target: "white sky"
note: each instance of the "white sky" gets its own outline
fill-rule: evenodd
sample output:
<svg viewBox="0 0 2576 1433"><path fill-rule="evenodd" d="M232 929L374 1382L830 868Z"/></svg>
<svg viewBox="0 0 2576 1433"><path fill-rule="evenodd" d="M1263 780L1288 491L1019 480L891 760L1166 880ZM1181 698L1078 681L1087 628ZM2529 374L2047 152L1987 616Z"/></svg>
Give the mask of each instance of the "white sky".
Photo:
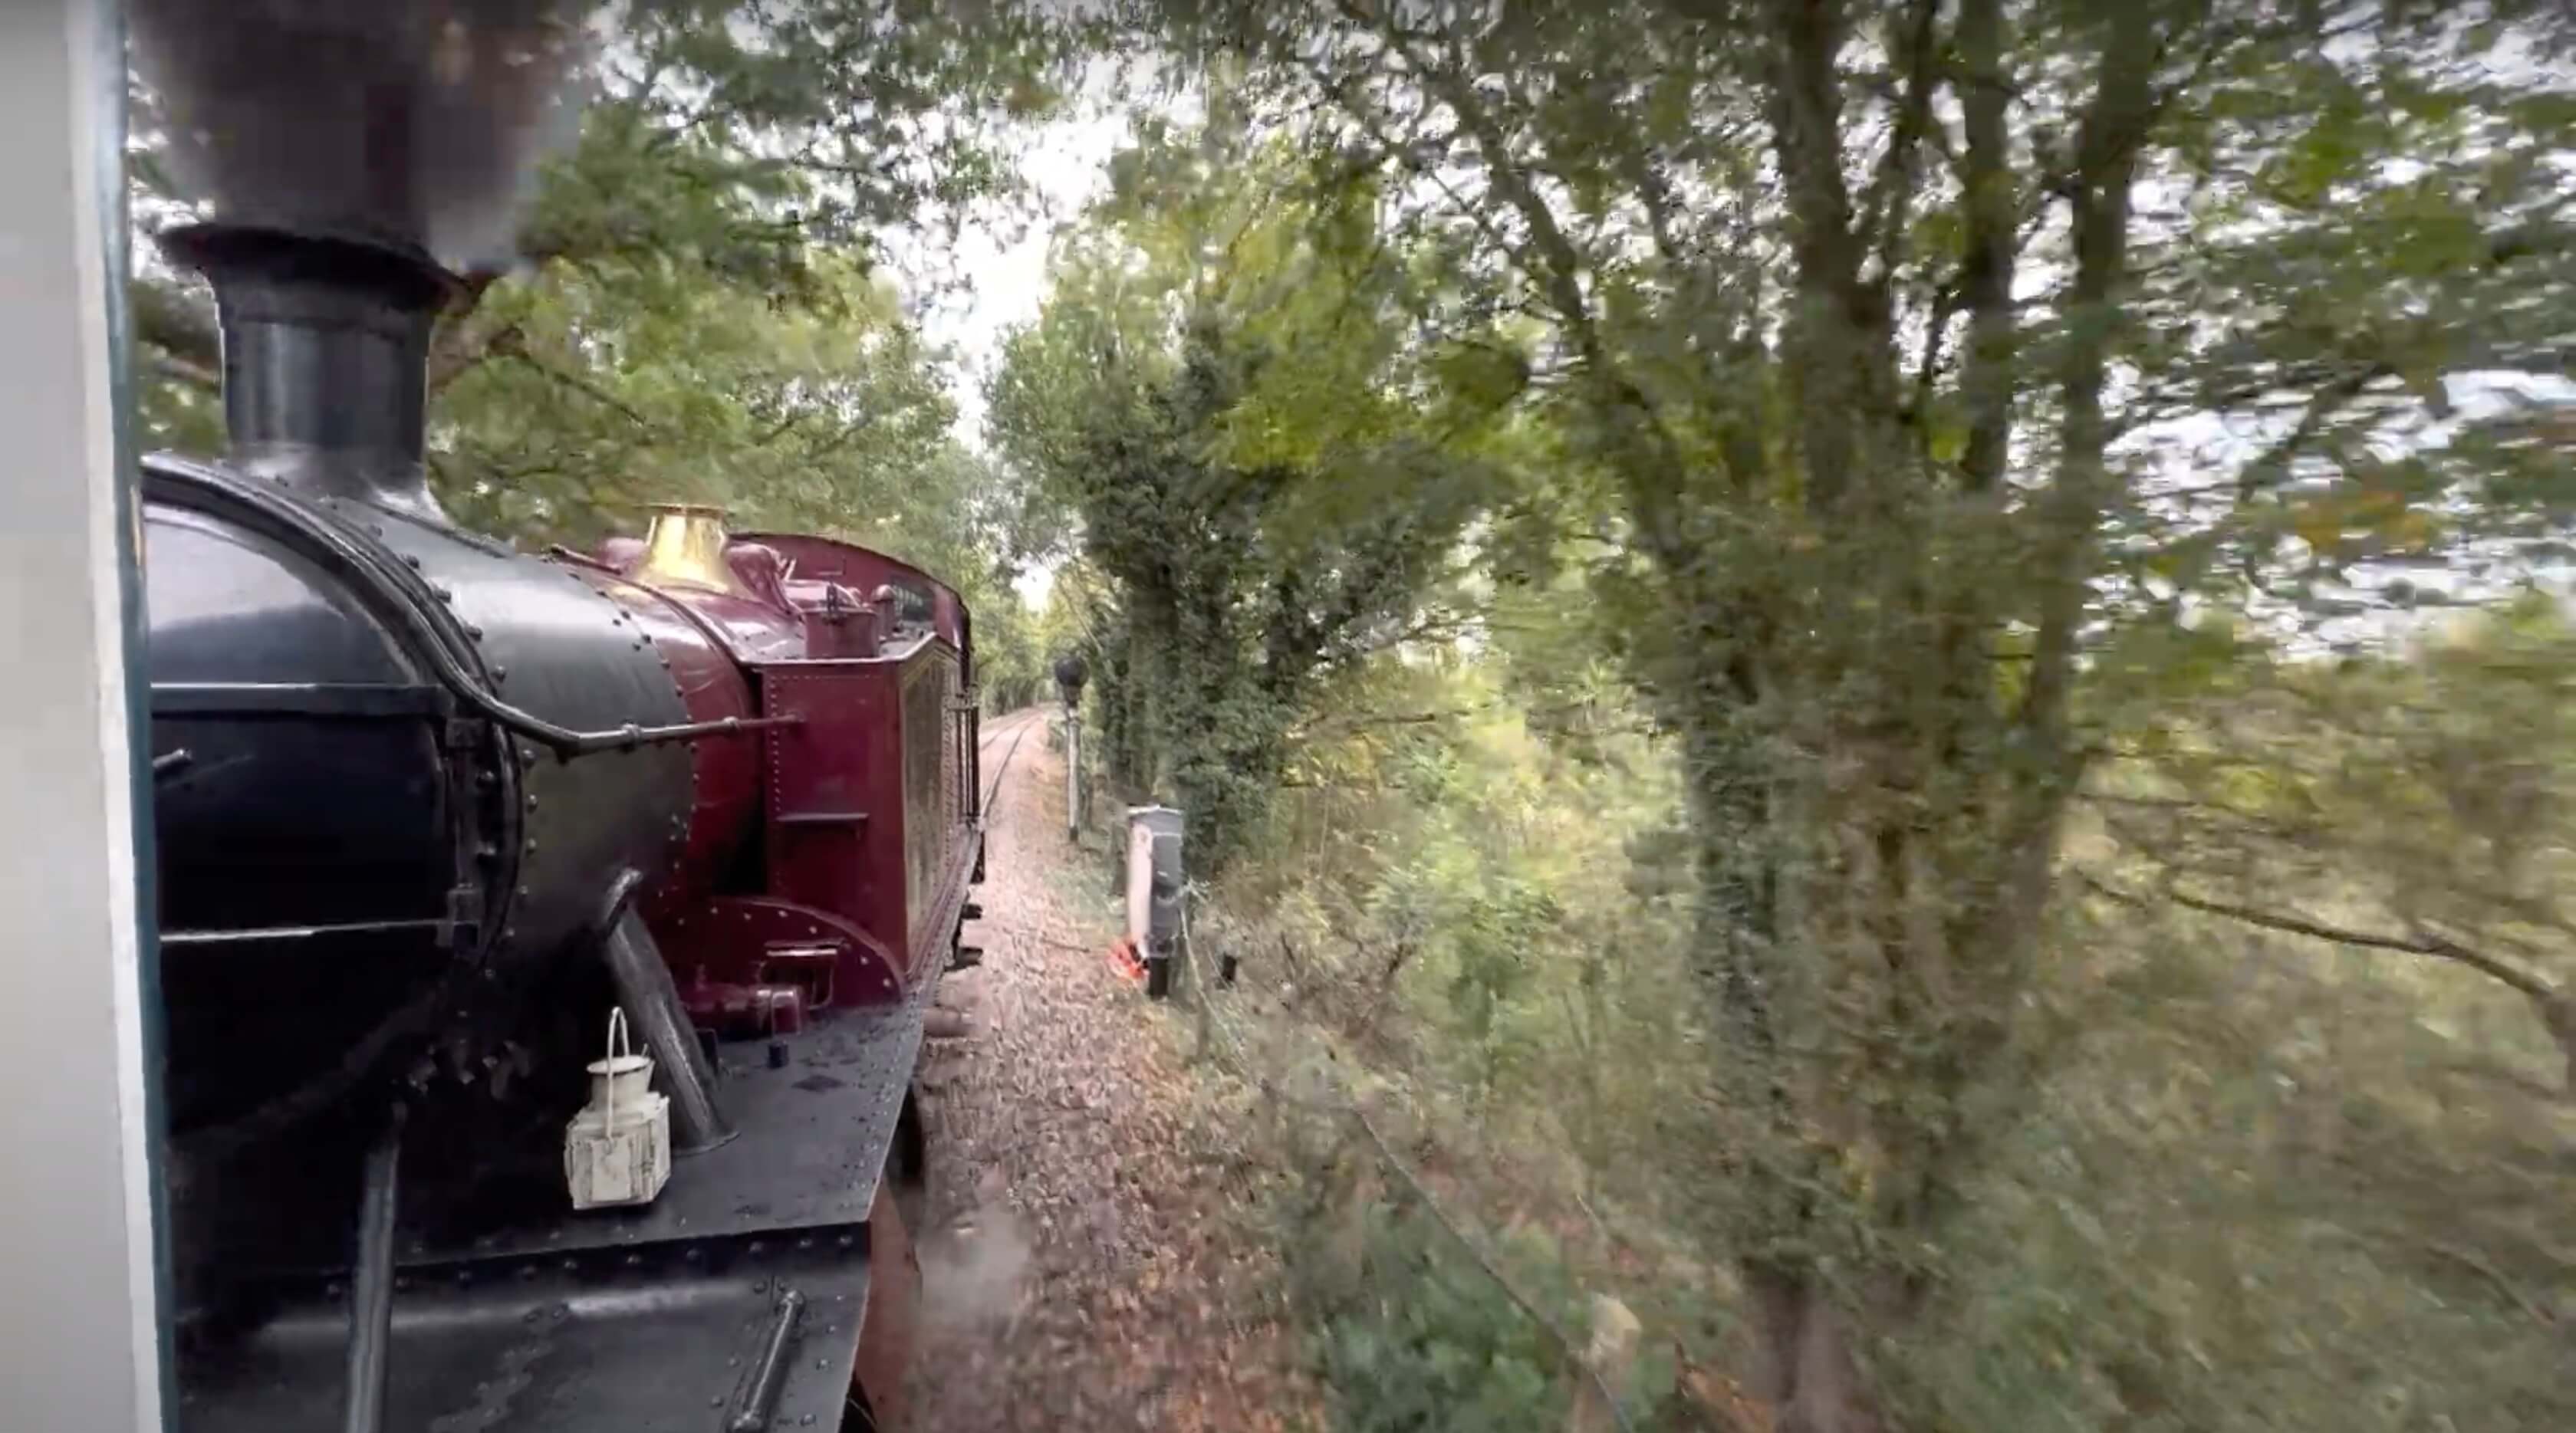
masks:
<svg viewBox="0 0 2576 1433"><path fill-rule="evenodd" d="M1056 228L1073 220L1104 184L1106 162L1131 136L1123 87L1109 68L1094 66L1063 117L1030 128L1020 155L1020 174L1032 192L1024 203L978 205L952 247L933 252L944 240L927 234L900 235L888 242L888 266L929 341L950 350L955 360L949 383L959 409L955 432L960 441L980 451L984 448L984 389L1007 331L1035 319L1045 298L1050 247Z"/></svg>
<svg viewBox="0 0 2576 1433"><path fill-rule="evenodd" d="M969 217L952 247L926 233L898 235L888 239L887 267L930 342L950 351L949 388L958 410L953 432L968 448L985 452L985 385L998 363L1000 345L1010 331L1037 318L1047 293L1048 265L1053 238L1104 186L1107 161L1130 138L1128 85L1110 65L1091 66L1064 116L1032 128L1020 154L1020 174L1032 191L1022 203L982 205ZM1052 584L1052 564L1021 572L1014 585L1027 607L1042 608Z"/></svg>

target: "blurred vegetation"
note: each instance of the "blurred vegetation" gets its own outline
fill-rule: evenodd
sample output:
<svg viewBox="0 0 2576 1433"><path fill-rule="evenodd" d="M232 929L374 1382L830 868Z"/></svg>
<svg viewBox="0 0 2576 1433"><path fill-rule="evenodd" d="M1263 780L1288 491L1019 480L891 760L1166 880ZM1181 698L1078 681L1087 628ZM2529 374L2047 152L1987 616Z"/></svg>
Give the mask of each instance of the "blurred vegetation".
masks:
<svg viewBox="0 0 2576 1433"><path fill-rule="evenodd" d="M1086 657L1102 671L1101 744L1112 776L1130 788L1168 793L1194 813L1193 855L1203 872L1219 871L1256 831L1281 773L1293 719L1320 682L1409 635L1418 604L1444 573L1463 527L1482 499L1483 475L1471 443L1480 413L1451 418L1448 443L1405 409L1401 394L1421 378L1399 342L1377 322L1408 282L1403 255L1374 230L1367 193L1298 191L1288 155L1253 138L1219 92L1217 118L1189 132L1148 124L1146 141L1122 153L1087 226L1059 241L1052 296L1040 320L1011 339L989 393L992 445L1011 470L1031 556L1082 559L1106 582L1090 615Z"/></svg>
<svg viewBox="0 0 2576 1433"><path fill-rule="evenodd" d="M2488 903L2511 850L2559 860L2576 831L2556 799L2576 749L2551 735L2564 700L2532 701L2535 652L2557 652L2553 688L2576 679L2564 619L2532 609L2370 661L2270 662L2249 651L2228 686L2159 726L2129 732L2083 802L2063 852L2071 889L2053 906L2019 1032L2029 1077L1972 1110L1988 1141L1928 1261L1934 1286L1919 1320L1869 1352L1892 1420L1940 1428L2551 1428L2576 1412L2565 1332L2576 1307L2576 1219L2561 1196L2576 1163L2576 1114L2553 1029L2527 990L2441 952L2452 941L2565 988L2545 914ZM1580 734L1543 729L1514 698L1509 649L1473 659L1384 660L1310 714L1257 856L1235 865L1199 922L1203 959L1238 958L1238 985L1208 997L1245 1031L1247 1069L1268 1079L1324 1068L1395 1120L1452 1214L1513 1247L1517 1287L1614 1291L1644 1318L1669 1372L1627 1390L1640 1427L1758 1427L1759 1306L1727 1268L1733 1152L1710 1137L1713 1084L1687 963L1692 868L1671 748L1613 697L1590 705ZM1272 1146L1293 1178L1275 1213L1349 1427L1560 1428L1572 1384L1563 1351L1445 1237L1369 1225L1365 1252L1347 1255L1352 1206L1379 1222L1406 1192L1340 1121L1310 1121ZM2428 693L2437 671L2447 755L2390 757L2318 723L2255 720L2329 694L2347 714L2395 713L2386 684ZM2237 828L2261 788L2281 804L2357 800L2393 818L2337 825L2381 858ZM2511 788L2470 753L2503 753L2527 783L2503 849L2478 830L2481 795ZM1546 1390L1493 1415L1460 1381L1517 1385L1535 1372ZM2465 810L2425 789L2446 770L2464 778ZM2223 769L2234 802L2180 795ZM2387 946L2294 933L2283 921L2340 931ZM1579 1341L1577 1300L1550 1303Z"/></svg>
<svg viewBox="0 0 2576 1433"><path fill-rule="evenodd" d="M992 383L993 441L1035 549L1077 557L1105 775L1191 810L1203 953L1239 963L1213 1048L1266 1091L1311 1085L1397 1126L1426 1187L1376 1174L1347 1120L1275 1137L1319 1362L1351 1427L1568 1427L1583 1321L1560 1301L1561 1339L1498 1280L1376 1251L1404 1218L1351 1215L1431 1193L1489 1245L1545 1248L1511 1283L1619 1294L1670 1378L1628 1389L1632 1420L1850 1433L1881 1428L2557 1427L2576 1417L2576 1241L2557 1189L2575 1167L2559 791L2570 639L2562 616L2576 270L2563 208L2576 145L2565 12L2536 5L2093 3L2089 0L1478 8L1172 0L1130 7L1137 37L1191 57L1192 118L1139 125L1099 204L1059 240L1053 296Z"/></svg>

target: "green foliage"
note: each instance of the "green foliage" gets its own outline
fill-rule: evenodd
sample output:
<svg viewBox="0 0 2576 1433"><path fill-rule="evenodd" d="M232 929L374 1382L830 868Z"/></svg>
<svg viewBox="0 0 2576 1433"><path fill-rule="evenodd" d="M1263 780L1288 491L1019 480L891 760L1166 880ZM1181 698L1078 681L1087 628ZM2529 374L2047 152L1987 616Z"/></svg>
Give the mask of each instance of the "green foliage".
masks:
<svg viewBox="0 0 2576 1433"><path fill-rule="evenodd" d="M976 682L986 714L1001 714L1056 698L1052 671L1053 656L1043 643L1041 615L1031 611L1012 588L996 582L987 596L973 605L977 666Z"/></svg>
<svg viewBox="0 0 2576 1433"><path fill-rule="evenodd" d="M1245 960L1233 1020L1276 1001L1296 1012L1287 1028L1321 1032L1342 1071L1365 1070L1392 1141L1438 1163L1443 1203L1494 1246L1509 1278L1579 1340L1587 1324L1576 1289L1616 1289L1654 1330L1626 1403L1640 1427L1655 1423L1677 1372L1665 1354L1676 1337L1705 1357L1728 1318L1705 1281L1661 1275L1698 1266L1669 1233L1728 1200L1727 1185L1691 1156L1705 1135L1701 1073L1683 960L1687 892L1644 890L1630 864L1675 817L1679 793L1669 762L1615 690L1581 721L1581 736L1543 736L1518 698L1507 659L1375 660L1335 683L1295 731L1295 757L1264 834L1228 881L1230 908L1210 920L1208 942ZM1307 1178L1287 1186L1298 1295L1310 1318L1318 1366L1350 1426L1561 1427L1574 1379L1550 1336L1424 1216L1402 1210L1401 1184L1312 1171L1329 1163L1310 1153L1290 1160ZM1540 1389L1510 1413L1481 1399L1476 1380ZM1372 1209L1364 1268L1351 1269L1351 1209ZM1580 622L1579 610L1558 606L1553 621ZM1364 1143L1345 1153L1372 1168Z"/></svg>
<svg viewBox="0 0 2576 1433"><path fill-rule="evenodd" d="M1049 105L1068 33L1059 22L1009 10L977 18L906 0L753 5L639 0L616 7L578 138L547 165L520 233L521 272L472 274L431 349L430 478L458 520L505 536L586 546L607 530L633 529L653 501L724 502L737 529L780 527L850 536L909 559L961 586L981 611L1004 603L985 465L953 441L943 369L866 265L877 236L891 226L937 226L1007 189L1006 129ZM201 452L220 445L212 326L199 299L155 271L137 284L137 328L151 359L139 406L148 441ZM151 95L142 95L134 169L143 213L175 217L181 208L155 161ZM1009 615L996 620L998 655L1014 655Z"/></svg>
<svg viewBox="0 0 2576 1433"><path fill-rule="evenodd" d="M955 441L941 366L883 288L844 263L814 259L809 282L829 286L824 307L779 306L694 272L608 261L551 268L491 291L472 319L480 335L477 356L454 373L430 416L428 458L433 486L456 519L483 532L586 548L609 531L636 532L652 503L681 501L723 504L735 531L796 530L843 536L900 556L959 586L1009 651L1012 595L994 569L987 466Z"/></svg>
<svg viewBox="0 0 2576 1433"><path fill-rule="evenodd" d="M796 241L783 266L752 264L789 277L805 255L861 249L887 225L952 225L965 205L1011 184L1006 152L1016 125L1053 105L1075 35L1070 17L1039 7L959 5L907 0L626 0L612 15L622 51L605 65L603 105L631 112L640 126L644 173L622 166L601 177L630 181L583 186L607 213L586 226L615 242L697 229L664 221L672 208L718 199L731 211L733 242L757 241L763 225ZM528 252L543 255L557 208L540 206ZM617 205L654 206L624 218ZM565 253L600 252L585 244Z"/></svg>
<svg viewBox="0 0 2576 1433"><path fill-rule="evenodd" d="M981 469L947 435L954 412L930 358L887 296L849 269L817 268L835 284L833 314L777 307L729 288L663 270L601 265L588 271L556 270L491 293L476 321L489 326L483 358L454 378L430 425L432 476L460 519L487 530L585 540L660 500L729 503L737 528L769 526L862 533L947 572L961 571L975 545L973 499Z"/></svg>
<svg viewBox="0 0 2576 1433"><path fill-rule="evenodd" d="M1317 1343L1320 1372L1341 1397L1342 1427L1353 1433L1428 1433L1433 1430L1553 1433L1563 1426L1568 1391L1552 1376L1557 1354L1542 1330L1471 1260L1455 1251L1429 1215L1398 1202L1368 1211L1365 1256L1372 1272L1370 1296L1326 1317ZM1559 1268L1539 1250L1523 1248L1516 1263L1528 1274L1551 1275L1539 1295L1563 1318L1576 1312L1576 1301Z"/></svg>
<svg viewBox="0 0 2576 1433"><path fill-rule="evenodd" d="M2573 840L2542 776L2566 766L2556 690L2572 670L2562 619L2536 608L2456 632L2409 661L2295 666L2270 676L2245 648L2197 718L2124 734L2125 758L2095 779L2150 804L2087 800L2068 855L2135 897L2074 899L2051 921L2022 1033L2027 1084L1980 1093L1972 1112L1985 1144L1944 1230L1919 1326L1869 1350L1899 1426L1930 1428L2560 1427L2576 1407L2558 1332L2576 1304L2576 1229L2554 1194L2576 1133L2551 1035L2513 988L2441 956L2337 946L2153 900L2177 861L2187 894L2263 897L2284 913L2404 936L2398 911L2478 916L2432 929L2524 958L2561 983L2540 930L2492 896L2499 850L2546 855ZM1456 1176L1451 1200L1487 1228L1518 1219L1565 1231L1556 1256L1579 1286L1617 1288L1659 1328L1725 1327L1754 1313L1698 1280L1689 1247L1724 1249L1745 1216L1729 1109L1709 1083L1683 940L1693 865L1665 745L1602 708L1587 739L1536 738L1499 655L1447 668L1375 663L1310 716L1270 831L1232 889L1274 902L1259 932L1230 935L1255 989L1274 989L1382 1080ZM1408 1407L1508 1330L1491 1283L1381 1254L1357 1287L1314 1290L1323 1371L1355 1425ZM1511 929L1512 979L1459 998L1500 929ZM1337 1234L1320 1209L1292 1228L1301 1259L1327 1261ZM1510 920L1529 890L1557 908L1533 929ZM2231 811L2278 825L2257 841ZM2288 719L2313 702L2340 720Z"/></svg>
<svg viewBox="0 0 2576 1433"><path fill-rule="evenodd" d="M2387 1359L2420 1422L2550 1412L2513 1313L2461 1307L2423 1268L2355 1258L2315 1229L2350 1226L2333 1182L2246 1127L2276 1074L2241 1046L2148 1039L2224 961L2156 929L2071 931L2055 866L2071 849L2139 912L2242 906L2376 939L2363 985L2284 985L2261 1005L2276 1022L2374 1000L2426 1011L2433 994L2384 961L2435 964L2514 1011L2503 1075L2545 1091L2569 1027L2550 820L2559 649L2519 649L2528 691L2435 654L2337 674L2279 658L2420 602L2483 601L2567 551L2564 389L2498 399L2499 373L2562 379L2576 288L2564 212L2567 24L2544 5L1885 3L1728 8L1299 8L1185 0L1140 8L1211 58L1216 106L1262 106L1306 164L1309 246L1339 254L1350 202L1405 263L1378 295L1377 329L1417 415L1476 401L1473 437L1434 443L1485 466L1484 507L1461 545L1476 687L1540 736L1540 752L1481 766L1476 718L1357 737L1415 683L1371 669L1311 698L1265 867L1236 873L1234 895L1280 930L1298 1005L1461 1122L1578 1130L1583 1163L1760 1292L1747 1364L1770 1375L1784 1426L2015 1425L2018 1399L2069 1425L2329 1421L2316 1372L2412 1337L2451 1356ZM1225 387L1218 454L1291 462L1382 437L1379 407L1346 398L1373 347L1308 351L1278 388ZM2338 1094L2316 1117L2397 1170L2514 1168L2555 1133L2368 1142L2353 1132L2429 1106L2402 1043L2292 1076ZM2142 1297L2116 1294L2111 1261L2190 1228L2217 1216L2301 1260L2214 1253ZM1565 845L1623 873L1617 893L1514 835L1521 794L1546 808L1620 785L1618 819ZM1129 353L1209 291L1120 269L1087 354ZM2220 1314L2258 1264L2281 1321L2308 1298L2343 1322L2262 1341ZM2159 1165L2155 1204L2060 1166L2075 1151ZM1225 202L1138 161L1120 182L1199 215ZM2124 1084L2201 1092L2140 1132L2111 1094ZM1561 955L1603 938L1668 943L1614 962ZM2118 1058L2096 1068L2067 1024L2080 1007ZM1612 1043L1670 1064L1606 1077ZM2097 796L2131 796L2105 857ZM2501 1239L2475 1258L2526 1269L2533 1246ZM1163 270L1199 278L1200 228ZM1189 368L1171 344L1139 395ZM2476 1337L2518 1352L2467 1369ZM1310 292L1270 298L1292 331Z"/></svg>
<svg viewBox="0 0 2576 1433"><path fill-rule="evenodd" d="M1019 530L1058 544L1077 534L1083 557L1109 582L1090 647L1112 775L1132 789L1171 797L1191 813L1193 867L1215 876L1257 827L1286 755L1282 741L1321 677L1401 638L1485 491L1485 470L1468 454L1434 444L1401 413L1408 363L1373 313L1384 289L1401 278L1401 256L1365 239L1366 211L1345 195L1298 199L1283 157L1251 145L1222 103L1197 135L1155 133L1117 159L1114 192L1059 255L1056 285L1041 320L1012 338L990 393L994 444L1020 482Z"/></svg>
<svg viewBox="0 0 2576 1433"><path fill-rule="evenodd" d="M1893 1353L1916 1425L1940 1428L2551 1428L2576 1415L2559 1322L2576 1303L2576 1266L2564 1257L2576 1228L2552 1195L2575 1125L2554 1095L2491 1081L2484 1068L2513 1017L2471 979L2453 979L2187 912L2159 921L2104 901L2068 920L2040 1000L2065 1034L2045 1080L1967 1198L1946 1261L1952 1272L1930 1317L1943 1331Z"/></svg>
<svg viewBox="0 0 2576 1433"><path fill-rule="evenodd" d="M2533 411L2453 413L2471 372L2561 373L2573 288L2560 201L2570 119L2559 96L2565 25L2533 6L1893 3L1742 8L1710 23L1649 6L1468 11L1170 3L1155 11L1212 51L1242 56L1272 111L1437 277L1391 295L1409 343L1449 353L1433 370L1508 402L1512 490L1482 548L1496 599L1546 592L1571 568L1597 620L1559 629L1616 657L1656 722L1678 737L1698 919L1688 956L1714 1096L1707 1135L1737 1160L1714 1245L1762 1286L1776 1347L1810 1350L1772 1372L1794 1427L1862 1429L1879 1416L1864 1353L1881 1340L1937 1339L1903 1291L1938 1284L1953 1221L2038 1060L2052 872L2076 791L2114 733L2238 686L2247 649L2204 612L2290 628L2420 596L2388 563L2439 563L2467 589L2528 562L2564 527L2564 450ZM2347 809L2325 824L2349 832L2386 818ZM1499 313L1538 328L1497 345ZM1442 910L1476 930L1479 906Z"/></svg>
<svg viewBox="0 0 2576 1433"><path fill-rule="evenodd" d="M2494 1055L2542 1085L2576 1089L2576 1019L2569 1018L2576 974L2576 921L2562 906L2570 875L2553 835L2576 822L2563 769L2576 750L2564 693L2576 669L2576 638L2552 604L2535 599L2429 640L2405 657L2256 666L2123 743L2128 760L2105 768L2091 798L2103 827L2166 898L2193 908L2380 951L2384 960L2441 963L2529 1006L2531 1039L2503 1042Z"/></svg>

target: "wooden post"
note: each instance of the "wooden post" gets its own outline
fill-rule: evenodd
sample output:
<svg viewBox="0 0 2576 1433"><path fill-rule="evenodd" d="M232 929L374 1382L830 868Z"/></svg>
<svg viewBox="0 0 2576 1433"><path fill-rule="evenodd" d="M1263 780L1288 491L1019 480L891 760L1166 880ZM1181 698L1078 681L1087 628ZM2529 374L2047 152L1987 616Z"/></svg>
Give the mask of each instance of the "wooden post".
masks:
<svg viewBox="0 0 2576 1433"><path fill-rule="evenodd" d="M1615 1409L1607 1404L1600 1389L1605 1386L1614 1392L1624 1389L1633 1367L1642 1323L1619 1299L1606 1295L1594 1295L1591 1308L1591 1338L1582 1361L1599 1379L1579 1378L1566 1425L1566 1433L1612 1433L1619 1426Z"/></svg>

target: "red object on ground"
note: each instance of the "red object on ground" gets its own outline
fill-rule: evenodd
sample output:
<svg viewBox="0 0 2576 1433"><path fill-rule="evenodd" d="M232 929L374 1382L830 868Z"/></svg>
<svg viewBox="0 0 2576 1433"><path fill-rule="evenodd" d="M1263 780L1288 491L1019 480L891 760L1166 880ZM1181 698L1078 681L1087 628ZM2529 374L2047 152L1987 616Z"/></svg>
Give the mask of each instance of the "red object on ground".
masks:
<svg viewBox="0 0 2576 1433"><path fill-rule="evenodd" d="M1108 955L1113 972L1132 981L1143 981L1149 972L1138 954L1132 937L1121 935L1109 948Z"/></svg>

